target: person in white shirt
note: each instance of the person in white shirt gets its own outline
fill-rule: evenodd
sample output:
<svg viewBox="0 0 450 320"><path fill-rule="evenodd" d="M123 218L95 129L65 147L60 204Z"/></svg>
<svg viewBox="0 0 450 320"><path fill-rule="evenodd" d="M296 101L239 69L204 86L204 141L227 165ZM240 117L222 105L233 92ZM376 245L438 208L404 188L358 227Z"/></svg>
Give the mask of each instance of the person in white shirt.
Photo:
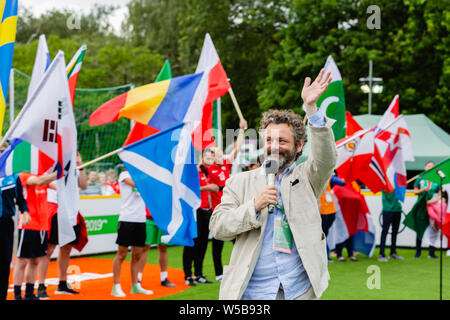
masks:
<svg viewBox="0 0 450 320"><path fill-rule="evenodd" d="M114 283L111 295L117 297L124 297L126 296L121 287L120 282L120 275L122 263L128 255L128 247L131 247L131 272L132 286L131 293L137 293L151 295L153 291L143 289L138 281L138 276L140 261L144 255L145 250L146 230L146 217L145 204L138 191L128 171L123 171L119 176L119 183L122 202L120 209L117 240L118 250L113 263L113 279Z"/></svg>

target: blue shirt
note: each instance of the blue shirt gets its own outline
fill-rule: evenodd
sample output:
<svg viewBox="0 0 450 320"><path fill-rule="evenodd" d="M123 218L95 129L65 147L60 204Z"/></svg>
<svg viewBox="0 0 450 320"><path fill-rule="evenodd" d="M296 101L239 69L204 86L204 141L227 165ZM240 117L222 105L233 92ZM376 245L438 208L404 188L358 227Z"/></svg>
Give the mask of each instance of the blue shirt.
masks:
<svg viewBox="0 0 450 320"><path fill-rule="evenodd" d="M2 209L0 213L0 219L5 217L9 218L14 216L16 209L16 205L18 206L20 211L23 212L28 211L28 207L25 199L24 199L22 186L19 178L17 174L0 178L0 186L1 190L0 201L0 206Z"/></svg>
<svg viewBox="0 0 450 320"><path fill-rule="evenodd" d="M292 253L284 253L273 249L273 244L274 222L276 216L283 217L282 213L276 206L272 215L268 214L266 227L264 233L261 251L254 270L247 287L242 297L243 300L274 300L281 285L283 289L286 300L293 300L306 292L311 285L310 281L295 244L295 240L293 238ZM284 176L295 168L295 161L291 166L284 170L274 182L278 190L278 204L283 207L281 192L281 182ZM324 126L327 121L320 110L308 118L312 126Z"/></svg>

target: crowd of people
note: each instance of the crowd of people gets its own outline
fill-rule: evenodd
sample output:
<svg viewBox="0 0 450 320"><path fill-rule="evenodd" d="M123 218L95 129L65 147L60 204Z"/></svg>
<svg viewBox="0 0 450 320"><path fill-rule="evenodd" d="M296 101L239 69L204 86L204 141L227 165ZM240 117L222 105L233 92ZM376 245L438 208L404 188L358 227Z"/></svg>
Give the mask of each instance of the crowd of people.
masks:
<svg viewBox="0 0 450 320"><path fill-rule="evenodd" d="M86 189L80 190L80 195L103 195L108 196L116 194L120 194L119 183L117 179L117 174L116 170L111 168L106 171L90 170L87 176L87 185Z"/></svg>
<svg viewBox="0 0 450 320"><path fill-rule="evenodd" d="M0 299L6 299L12 254L15 205L20 210L17 256L13 270L14 300L48 299L45 282L51 257L58 243L58 215L56 173L46 174L38 176L24 172L1 179L2 199L2 209L0 217L0 230L2 257L0 268ZM120 284L121 268L131 246L131 274L132 284L131 293L152 295L153 291L142 287L141 283L149 249L153 246L158 246L161 286L176 287L169 279L167 244L162 241L163 232L159 230L127 170L122 171L118 178L114 168L102 173L92 169L87 175L83 168L77 172L80 195L122 195L116 243L119 247L112 266L113 276L113 286L110 294L115 297L127 297ZM203 149L198 167L201 197L201 204L196 213L198 237L194 239L194 246L183 247L182 259L186 286L213 283L203 273L203 265L209 240L212 244L212 258L217 282L223 280L222 250L227 237L217 226L216 209L220 204L219 217L227 204L222 204L225 184L230 177L231 168L244 141L244 134L248 123L244 120L240 122L240 131L231 153L225 156L220 148ZM401 219L402 206L395 193L382 192L382 224L380 250L377 261L386 262L390 259L404 260L397 252L396 242ZM83 219L80 212L74 230L77 237L74 241L59 248L57 260L59 284L55 294L78 294L67 281L67 272L72 248L79 248L83 235ZM346 182L332 174L323 193L318 195L317 205L321 219L321 228L326 238L335 219L337 210L336 199L333 193L334 185L345 186ZM256 262L255 271L248 284L247 290L240 293L242 299L265 298L258 274L267 271L262 264L279 264L286 256L272 262L264 253ZM439 191L436 184L418 178L414 185L414 193L426 197L427 208L442 200L447 208L448 193ZM309 280L302 282L306 286L299 287L286 278L286 285L293 288L287 290L282 288L277 279L273 293L277 298L291 295L291 290L313 298L319 296L314 294ZM345 242L338 243L331 254L325 240L328 262L333 262L329 255L334 254L338 261L346 261L342 254L343 248L347 248L349 261L358 261L353 248L353 237L349 237ZM441 231L439 225L431 219L429 258L435 258ZM272 186L270 190L279 193L275 196L276 210L281 216L285 215L280 192L282 185L278 179L276 187ZM262 158L258 157L245 167L243 171L252 171L262 166ZM269 204L268 199L261 207L257 196L252 202L258 218L263 207ZM415 259L421 257L422 237L417 236ZM390 254L386 256L386 238L392 226ZM351 186L359 193L360 187L353 181ZM36 294L34 289L36 278L40 282ZM77 155L77 166L82 164L81 155ZM285 263L303 267L293 260ZM430 162L425 165L425 171L435 164ZM25 291L22 297L22 284L25 280ZM284 174L293 168L293 164L285 169ZM291 243L290 253L296 250ZM237 237L230 237L234 244ZM278 227L275 220L273 228ZM2 146L2 152L7 146ZM297 181L291 181L292 186ZM282 119L293 115L289 114Z"/></svg>

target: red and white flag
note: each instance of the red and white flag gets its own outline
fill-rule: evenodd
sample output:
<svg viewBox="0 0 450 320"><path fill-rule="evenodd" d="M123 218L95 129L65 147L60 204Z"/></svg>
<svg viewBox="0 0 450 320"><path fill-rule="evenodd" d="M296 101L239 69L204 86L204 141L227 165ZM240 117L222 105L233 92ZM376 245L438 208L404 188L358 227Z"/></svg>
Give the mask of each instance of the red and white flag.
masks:
<svg viewBox="0 0 450 320"><path fill-rule="evenodd" d="M198 64L195 72L197 73L204 72L208 80L208 94L203 109L203 113L201 123L195 130L193 136L193 141L194 147L198 150L202 150L209 146L213 146L215 143L212 132L212 102L227 93L230 88L230 86L227 75L223 67L210 35L207 32L203 45Z"/></svg>
<svg viewBox="0 0 450 320"><path fill-rule="evenodd" d="M387 178L386 171L381 155L375 143L375 135L374 128L363 129L352 116L350 112L346 111L346 134L351 135L338 141L337 146L338 155L336 171L338 172L339 176L343 178L348 182L356 180L360 181L373 192L378 192L382 190L393 191L392 187Z"/></svg>
<svg viewBox="0 0 450 320"><path fill-rule="evenodd" d="M406 121L399 113L399 96L396 95L377 126L376 131L376 137L375 141L383 160L383 163L386 168L387 177L390 183L394 187L398 200L404 201L407 185L407 175L405 161L414 161L412 141Z"/></svg>
<svg viewBox="0 0 450 320"><path fill-rule="evenodd" d="M349 183L359 178L361 171L368 167L372 158L374 151L374 132L370 129L360 130L351 136L340 140L337 143L337 155L338 153L336 169L339 176Z"/></svg>

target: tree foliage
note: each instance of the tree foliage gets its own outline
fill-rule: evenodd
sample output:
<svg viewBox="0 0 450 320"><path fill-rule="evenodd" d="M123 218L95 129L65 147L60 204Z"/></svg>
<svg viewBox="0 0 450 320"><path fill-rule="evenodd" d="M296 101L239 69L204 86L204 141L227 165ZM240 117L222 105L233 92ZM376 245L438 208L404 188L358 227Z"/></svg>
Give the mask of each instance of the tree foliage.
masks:
<svg viewBox="0 0 450 320"><path fill-rule="evenodd" d="M225 0L221 1L199 0L131 0L128 4L128 14L123 25L121 34L115 34L107 18L114 11L115 7L95 7L88 15L66 10L53 10L36 17L24 8L20 13L13 66L30 75L39 34L46 33L52 57L60 49L64 50L68 61L82 43L86 43L88 48L78 86L94 88L119 85L131 82L140 85L154 80L165 59L170 59L174 76L193 72L198 61L205 33L210 33L242 110L250 126L257 127L261 113L270 108L293 108L301 113L301 90L305 76L315 76L324 64L328 55L332 55L342 73L347 109L354 114L368 113L367 96L361 91L358 79L368 75L368 61L373 60L375 76L383 78L384 92L373 96L372 113L382 114L395 94L400 94L400 107L403 113L424 113L446 130L450 129L449 93L450 73L450 20L449 1L403 0L394 1L384 0L278 0ZM239 119L227 94L222 101L222 118L224 128L237 128ZM369 29L366 22L370 16L366 9L373 4L380 8L381 29ZM67 19L76 16L81 29L70 30L67 26Z"/></svg>

